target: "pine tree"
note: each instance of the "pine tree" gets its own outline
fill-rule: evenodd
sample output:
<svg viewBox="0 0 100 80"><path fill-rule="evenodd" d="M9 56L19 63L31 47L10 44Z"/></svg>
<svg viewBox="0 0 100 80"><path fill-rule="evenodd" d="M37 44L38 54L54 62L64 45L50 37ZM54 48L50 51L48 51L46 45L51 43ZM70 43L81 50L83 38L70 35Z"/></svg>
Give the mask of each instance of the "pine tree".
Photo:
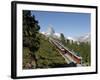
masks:
<svg viewBox="0 0 100 80"><path fill-rule="evenodd" d="M62 32L60 35L61 41L63 45L66 45L66 40Z"/></svg>
<svg viewBox="0 0 100 80"><path fill-rule="evenodd" d="M36 64L37 62L37 60L35 54L36 56L35 52L39 49L40 43L39 32L40 26L38 25L38 21L36 20L34 14L32 17L31 12L32 11L24 10L23 13L23 47L28 47L30 51L29 55L31 56L31 60L35 60Z"/></svg>

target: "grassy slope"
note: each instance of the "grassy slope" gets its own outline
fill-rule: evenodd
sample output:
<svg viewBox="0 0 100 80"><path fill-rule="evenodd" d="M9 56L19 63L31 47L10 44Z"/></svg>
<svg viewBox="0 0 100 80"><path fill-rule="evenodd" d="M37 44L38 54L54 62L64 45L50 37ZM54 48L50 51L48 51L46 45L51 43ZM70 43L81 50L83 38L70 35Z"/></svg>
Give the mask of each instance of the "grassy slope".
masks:
<svg viewBox="0 0 100 80"><path fill-rule="evenodd" d="M59 53L56 49L55 46L48 42L50 41L43 35L40 35L40 46L39 50L34 53L35 56L37 60L37 67L35 68L46 68L55 67L57 65L61 65L66 63L64 59ZM25 64L30 63L31 59L30 54L29 56L30 51L28 47L24 47L23 50L23 68L26 69L28 68L24 66L27 65Z"/></svg>

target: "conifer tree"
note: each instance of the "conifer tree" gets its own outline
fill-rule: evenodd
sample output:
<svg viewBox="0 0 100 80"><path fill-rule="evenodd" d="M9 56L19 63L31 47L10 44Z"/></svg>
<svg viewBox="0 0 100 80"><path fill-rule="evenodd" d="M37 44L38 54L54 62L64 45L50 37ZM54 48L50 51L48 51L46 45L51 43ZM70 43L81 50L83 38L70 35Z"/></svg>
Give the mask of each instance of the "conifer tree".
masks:
<svg viewBox="0 0 100 80"><path fill-rule="evenodd" d="M39 32L40 26L38 25L38 21L36 20L34 15L31 15L31 11L25 10L23 12L23 47L28 47L32 53L31 55L35 55L33 53L38 50L40 44L39 39Z"/></svg>
<svg viewBox="0 0 100 80"><path fill-rule="evenodd" d="M66 41L64 36L62 32L60 35L61 41L63 45L66 45Z"/></svg>

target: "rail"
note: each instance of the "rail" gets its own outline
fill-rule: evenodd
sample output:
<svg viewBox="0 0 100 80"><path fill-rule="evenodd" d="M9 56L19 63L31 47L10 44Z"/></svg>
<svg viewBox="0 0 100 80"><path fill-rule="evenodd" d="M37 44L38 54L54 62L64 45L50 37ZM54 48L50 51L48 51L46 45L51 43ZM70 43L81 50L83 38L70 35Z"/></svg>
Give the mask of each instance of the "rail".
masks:
<svg viewBox="0 0 100 80"><path fill-rule="evenodd" d="M67 50L69 49L64 46L59 42L51 38L48 40L55 45L61 52L64 57L68 62L69 63L73 62L73 63L77 64L81 64L82 57L80 57L76 55L74 54L76 53L69 51L71 50Z"/></svg>

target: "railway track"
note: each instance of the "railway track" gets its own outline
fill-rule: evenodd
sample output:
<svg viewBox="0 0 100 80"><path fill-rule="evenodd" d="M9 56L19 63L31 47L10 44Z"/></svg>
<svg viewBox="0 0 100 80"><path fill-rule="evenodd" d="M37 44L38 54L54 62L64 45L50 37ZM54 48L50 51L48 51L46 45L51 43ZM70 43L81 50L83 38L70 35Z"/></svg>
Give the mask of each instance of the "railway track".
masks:
<svg viewBox="0 0 100 80"><path fill-rule="evenodd" d="M56 46L56 48L61 52L59 53L63 56L61 57L65 57L64 58L68 65L69 64L71 63L78 64L78 66L83 66L81 65L82 59L83 58L78 56L73 52L69 51L68 48L67 48L61 44L61 43L56 40L52 38L51 39L50 37L49 42Z"/></svg>

